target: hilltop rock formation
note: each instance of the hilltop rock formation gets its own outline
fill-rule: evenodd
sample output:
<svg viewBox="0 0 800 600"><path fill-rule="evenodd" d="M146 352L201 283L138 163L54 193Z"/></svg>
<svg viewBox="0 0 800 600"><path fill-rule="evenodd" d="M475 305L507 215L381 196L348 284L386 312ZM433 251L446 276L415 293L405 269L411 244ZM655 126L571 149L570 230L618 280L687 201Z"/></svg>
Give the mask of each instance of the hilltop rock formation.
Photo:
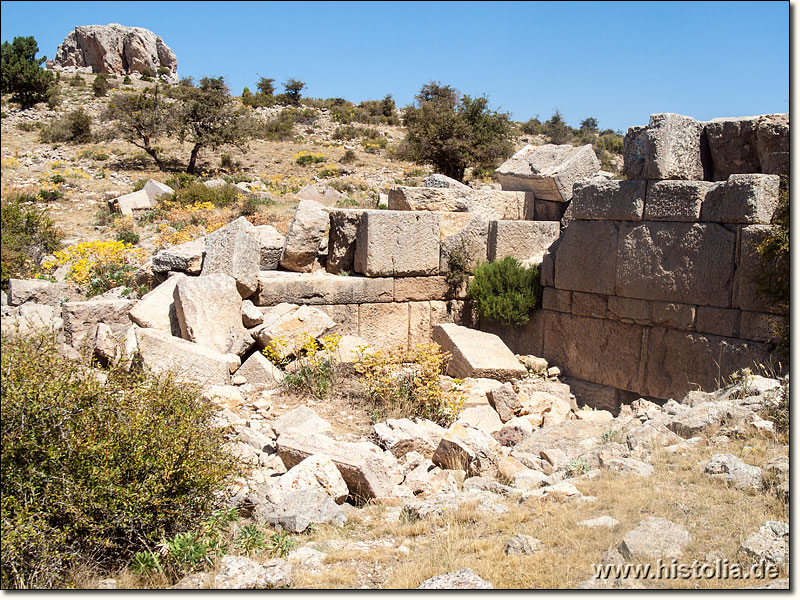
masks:
<svg viewBox="0 0 800 600"><path fill-rule="evenodd" d="M98 25L78 26L68 34L63 43L58 47L55 58L51 66L56 69L91 68L92 72L123 75L147 70L154 76L161 67L169 70L171 79L177 80L177 59L174 53L159 36L146 29L138 27L128 27L114 23L107 25Z"/></svg>

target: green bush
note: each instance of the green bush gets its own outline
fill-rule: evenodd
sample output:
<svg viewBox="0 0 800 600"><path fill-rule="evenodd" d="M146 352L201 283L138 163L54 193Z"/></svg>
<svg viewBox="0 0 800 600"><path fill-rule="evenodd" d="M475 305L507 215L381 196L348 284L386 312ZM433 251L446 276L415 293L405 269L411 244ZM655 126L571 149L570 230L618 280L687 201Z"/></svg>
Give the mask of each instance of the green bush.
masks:
<svg viewBox="0 0 800 600"><path fill-rule="evenodd" d="M92 86L95 97L102 97L107 95L109 87L108 79L107 79L106 75L101 73L96 76Z"/></svg>
<svg viewBox="0 0 800 600"><path fill-rule="evenodd" d="M41 141L45 143L59 143L63 142L74 143L89 143L92 138L92 118L81 109L77 109L72 111L63 117L54 120L42 130L41 137Z"/></svg>
<svg viewBox="0 0 800 600"><path fill-rule="evenodd" d="M480 316L490 321L506 324L523 325L527 323L530 317L530 312L541 303L540 265L536 265L530 268L523 267L517 259L507 256L500 261L480 264L475 270L474 278L469 287L468 294L473 301Z"/></svg>
<svg viewBox="0 0 800 600"><path fill-rule="evenodd" d="M43 210L36 206L37 197L33 196L17 196L2 199L2 209L0 213L2 221L0 251L2 273L0 280L4 288L10 278L26 278L32 276L38 265L41 258L59 248L62 234L54 227L54 223Z"/></svg>
<svg viewBox="0 0 800 600"><path fill-rule="evenodd" d="M39 48L34 37L15 37L12 43L3 42L0 53L0 61L2 65L0 72L0 93L5 94L11 93L11 101L19 102L23 109L31 107L37 103L46 101L48 97L48 92L55 84L55 78L52 72L40 67L45 62L46 57L35 58Z"/></svg>
<svg viewBox="0 0 800 600"><path fill-rule="evenodd" d="M69 79L69 85L72 87L83 87L85 84L83 77L79 73L75 73L73 77Z"/></svg>
<svg viewBox="0 0 800 600"><path fill-rule="evenodd" d="M231 185L215 188L210 188L201 183L197 182L176 189L174 197L181 205L188 205L200 202L210 202L218 207L227 207L237 202L237 195L242 191Z"/></svg>
<svg viewBox="0 0 800 600"><path fill-rule="evenodd" d="M2 588L63 587L69 568L86 563L109 570L127 563L136 552L152 548L162 537L194 527L213 507L214 493L222 489L233 470L233 459L223 448L223 432L213 426L214 410L192 386L178 385L168 377L157 378L142 373L111 369L104 384L89 370L76 369L75 363L63 358L47 335L34 339L2 339Z"/></svg>

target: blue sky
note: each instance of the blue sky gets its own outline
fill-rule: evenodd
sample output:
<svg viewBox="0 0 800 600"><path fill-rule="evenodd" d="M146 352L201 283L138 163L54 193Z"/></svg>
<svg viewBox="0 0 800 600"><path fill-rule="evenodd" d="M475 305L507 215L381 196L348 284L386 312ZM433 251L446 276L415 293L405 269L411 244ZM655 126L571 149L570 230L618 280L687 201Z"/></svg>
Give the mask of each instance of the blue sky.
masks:
<svg viewBox="0 0 800 600"><path fill-rule="evenodd" d="M434 79L472 95L487 95L493 108L510 112L515 120L548 119L556 107L573 127L588 115L597 118L601 128L620 129L647 123L650 113L674 112L702 119L789 111L789 2L140 2L3 2L0 26L2 41L33 34L42 53L52 59L60 42L77 25L117 23L151 29L176 52L180 76L222 75L237 96L245 85L252 89L259 76L273 77L280 83L293 76L307 83L304 95L315 97L342 97L356 102L392 94L400 106L410 103L423 83Z"/></svg>

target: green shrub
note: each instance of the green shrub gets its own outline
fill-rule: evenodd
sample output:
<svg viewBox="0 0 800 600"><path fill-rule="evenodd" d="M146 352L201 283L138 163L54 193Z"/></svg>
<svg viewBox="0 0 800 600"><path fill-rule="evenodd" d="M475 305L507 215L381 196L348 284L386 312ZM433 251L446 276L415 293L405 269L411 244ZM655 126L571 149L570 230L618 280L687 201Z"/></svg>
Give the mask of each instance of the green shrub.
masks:
<svg viewBox="0 0 800 600"><path fill-rule="evenodd" d="M141 71L140 76L140 80L148 82L152 81L152 73L148 68L147 70L146 68Z"/></svg>
<svg viewBox="0 0 800 600"><path fill-rule="evenodd" d="M132 84L132 81L129 75L126 74L124 78L123 79L122 83L126 85Z"/></svg>
<svg viewBox="0 0 800 600"><path fill-rule="evenodd" d="M343 164L348 164L357 161L357 155L352 149L347 149L340 161Z"/></svg>
<svg viewBox="0 0 800 600"><path fill-rule="evenodd" d="M177 188L174 197L181 205L188 205L196 203L209 202L218 207L227 207L237 202L237 197L242 191L231 185L215 188L210 188L200 182L195 182L182 187Z"/></svg>
<svg viewBox="0 0 800 600"><path fill-rule="evenodd" d="M83 87L85 84L83 77L79 73L75 73L73 77L69 79L69 85L72 87Z"/></svg>
<svg viewBox="0 0 800 600"><path fill-rule="evenodd" d="M108 79L105 75L101 73L96 76L92 86L95 97L102 97L107 95L109 87Z"/></svg>
<svg viewBox="0 0 800 600"><path fill-rule="evenodd" d="M527 323L530 317L530 312L541 303L540 264L529 268L523 267L517 259L507 256L500 261L480 264L476 269L468 291L469 296L473 301L480 316L490 321L506 324L523 325Z"/></svg>
<svg viewBox="0 0 800 600"><path fill-rule="evenodd" d="M52 72L40 67L45 62L46 57L35 58L39 48L34 37L15 37L12 43L3 42L0 54L2 65L0 72L0 93L5 94L11 93L11 101L20 103L23 109L31 107L37 103L46 101L49 89L53 87L56 79Z"/></svg>
<svg viewBox="0 0 800 600"><path fill-rule="evenodd" d="M62 191L55 189L40 189L37 195L39 199L45 202L50 202L58 200L63 198L64 194Z"/></svg>
<svg viewBox="0 0 800 600"><path fill-rule="evenodd" d="M116 235L116 240L124 243L133 245L137 244L140 240L140 236L134 232L130 231L121 231Z"/></svg>
<svg viewBox="0 0 800 600"><path fill-rule="evenodd" d="M47 336L34 339L3 339L2 366L2 584L5 589L62 586L69 568L86 561L109 570L127 563L137 552L152 548L164 536L191 529L213 506L215 492L222 489L233 470L233 459L223 448L223 432L212 425L215 412L211 404L199 400L198 390L169 379L111 369L104 384L91 371L76 369L76 364L62 357Z"/></svg>
<svg viewBox="0 0 800 600"><path fill-rule="evenodd" d="M92 118L81 109L77 109L72 111L63 117L54 120L42 130L41 137L41 141L45 143L58 143L62 142L75 143L87 143L91 141L92 137L91 126L92 128Z"/></svg>
<svg viewBox="0 0 800 600"><path fill-rule="evenodd" d="M0 213L2 221L0 251L2 273L0 277L0 281L5 288L10 278L27 278L33 275L43 257L59 248L62 234L54 227L54 223L43 210L36 206L36 196L17 196L2 199L2 209Z"/></svg>

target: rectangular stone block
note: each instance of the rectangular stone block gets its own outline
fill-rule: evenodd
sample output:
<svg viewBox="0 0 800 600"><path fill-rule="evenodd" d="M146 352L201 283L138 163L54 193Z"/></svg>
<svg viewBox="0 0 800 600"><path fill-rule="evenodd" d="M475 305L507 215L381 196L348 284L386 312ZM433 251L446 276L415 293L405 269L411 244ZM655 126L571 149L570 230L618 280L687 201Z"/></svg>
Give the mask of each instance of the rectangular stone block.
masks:
<svg viewBox="0 0 800 600"><path fill-rule="evenodd" d="M383 276L395 276L434 275L438 273L440 254L440 238L439 215L427 211L414 212L371 210L363 213L359 227L354 266L355 270L370 277Z"/></svg>
<svg viewBox="0 0 800 600"><path fill-rule="evenodd" d="M395 211L434 211L457 212L468 212L468 203L467 199L470 191L462 188L444 188L401 186L395 186L390 188L388 195L388 209Z"/></svg>
<svg viewBox="0 0 800 600"><path fill-rule="evenodd" d="M562 379L570 388L571 393L575 395L576 401L579 407L588 406L597 410L606 410L610 412L614 415L618 414L620 406L620 396L619 391L615 388L579 379L568 377Z"/></svg>
<svg viewBox="0 0 800 600"><path fill-rule="evenodd" d="M488 257L489 261L501 260L508 255L520 260L525 260L536 257L541 257L547 249L559 236L559 223L554 221L511 221L499 220L489 222Z"/></svg>
<svg viewBox="0 0 800 600"><path fill-rule="evenodd" d="M345 272L352 273L354 269L354 262L356 247L358 227L364 210L358 209L334 209L329 211L329 219L330 225L328 247L328 256L326 262L326 269L329 273L338 274Z"/></svg>
<svg viewBox="0 0 800 600"><path fill-rule="evenodd" d="M388 349L402 346L407 348L409 329L409 303L363 303L359 308L359 336L365 338L375 349Z"/></svg>
<svg viewBox="0 0 800 600"><path fill-rule="evenodd" d="M750 225L739 228L739 234L736 270L733 287L733 307L743 310L779 314L785 312L782 308L776 305L763 295L761 280L769 274L757 249L770 229L768 225ZM780 270L780 265L772 265L776 269Z"/></svg>
<svg viewBox="0 0 800 600"><path fill-rule="evenodd" d="M560 237L554 241L544 253L543 255L540 274L540 282L543 287L555 287L555 255L561 239Z"/></svg>
<svg viewBox="0 0 800 600"><path fill-rule="evenodd" d="M132 325L128 314L136 302L132 300L120 299L93 299L79 302L67 302L62 305L62 315L64 326L64 337L67 344L75 348L79 348L91 328L98 323L109 325L115 334Z"/></svg>
<svg viewBox="0 0 800 600"><path fill-rule="evenodd" d="M526 212L526 220L546 221L560 221L563 217L568 205L567 203L535 199L533 204L534 208L533 215L529 217Z"/></svg>
<svg viewBox="0 0 800 600"><path fill-rule="evenodd" d="M757 149L761 173L783 175L789 175L790 138L789 131L789 114L784 112L779 114L763 115L759 118L757 125Z"/></svg>
<svg viewBox="0 0 800 600"><path fill-rule="evenodd" d="M778 205L780 179L778 175L749 174L735 174L728 177L727 183L721 184L707 196L703 204L701 219L706 222L751 224L756 223L769 224Z"/></svg>
<svg viewBox="0 0 800 600"><path fill-rule="evenodd" d="M617 220L638 221L642 220L647 184L646 180L635 180L619 181L597 178L579 182L574 185L572 204L572 219L593 220Z"/></svg>
<svg viewBox="0 0 800 600"><path fill-rule="evenodd" d="M578 316L584 316L598 318L607 318L608 297L606 296L581 292L573 292L572 297L572 313Z"/></svg>
<svg viewBox="0 0 800 600"><path fill-rule="evenodd" d="M544 330L543 356L551 364L558 365L565 375L612 387L634 391L638 388L638 378L642 341L642 326L622 323L610 320L576 316L552 311L540 311L545 315Z"/></svg>
<svg viewBox="0 0 800 600"><path fill-rule="evenodd" d="M650 221L696 222L700 220L701 207L709 192L720 185L711 182L697 181L649 181L647 187L646 203L644 215L644 220Z"/></svg>
<svg viewBox="0 0 800 600"><path fill-rule="evenodd" d="M617 268L617 252L620 223L611 221L573 221L562 233L555 256L555 288L605 294L614 294Z"/></svg>
<svg viewBox="0 0 800 600"><path fill-rule="evenodd" d="M428 277L416 277L394 278L394 302L400 302L430 300L444 300L455 295L454 297L462 298L466 297L466 286L456 290L452 289L448 284L444 276L432 276Z"/></svg>
<svg viewBox="0 0 800 600"><path fill-rule="evenodd" d="M769 342L775 340L775 334L774 329L784 324L785 318L781 316L757 312L741 311L740 324L740 336L742 339L763 342Z"/></svg>
<svg viewBox="0 0 800 600"><path fill-rule="evenodd" d="M739 331L740 311L733 309L725 309L701 306L697 308L696 329L699 332L712 334L727 337L739 337Z"/></svg>
<svg viewBox="0 0 800 600"><path fill-rule="evenodd" d="M566 290L560 290L550 287L548 287L543 289L542 302L542 308L546 310L552 310L560 312L571 313L572 311L572 298L573 292Z"/></svg>
<svg viewBox="0 0 800 600"><path fill-rule="evenodd" d="M640 224L622 223L616 265L616 294L625 297L724 307L730 307L735 255L735 234L716 224L662 223L644 222Z"/></svg>
<svg viewBox="0 0 800 600"><path fill-rule="evenodd" d="M757 124L759 117L742 117L738 118L717 118L705 123L705 130L708 141L710 156L713 167L713 180L718 181L725 181L732 173L761 173L757 147Z"/></svg>
<svg viewBox="0 0 800 600"><path fill-rule="evenodd" d="M433 340L445 351L450 353L452 357L448 365L448 374L457 378L474 377L484 377L502 380L516 379L527 375L527 370L517 359L499 337L491 334L451 324L439 324L433 330Z"/></svg>
<svg viewBox="0 0 800 600"><path fill-rule="evenodd" d="M679 329L694 330L695 326L695 316L696 308L690 305L652 301L614 296L608 296L608 317L625 322L633 322L643 325L662 325Z"/></svg>
<svg viewBox="0 0 800 600"><path fill-rule="evenodd" d="M490 220L520 220L525 218L525 192L519 191L498 190L489 188L474 190L470 193L469 202L469 212L481 214Z"/></svg>
<svg viewBox="0 0 800 600"><path fill-rule="evenodd" d="M543 356L543 347L545 316L543 310L535 310L532 314L530 320L524 325L517 328L516 343L513 349L516 353L524 355L533 355L539 357Z"/></svg>
<svg viewBox="0 0 800 600"><path fill-rule="evenodd" d="M409 314L408 321L408 342L409 348L413 348L420 344L429 344L432 342L431 333L431 305L429 301L423 302L409 302L408 307Z"/></svg>
<svg viewBox="0 0 800 600"><path fill-rule="evenodd" d="M359 304L332 304L330 305L317 305L317 307L328 315L332 320L336 322L336 326L329 330L327 333L341 335L358 335L359 331Z"/></svg>
<svg viewBox="0 0 800 600"><path fill-rule="evenodd" d="M696 316L697 306L675 303L653 302L651 307L652 315L652 321L654 324L684 330L695 330Z"/></svg>
<svg viewBox="0 0 800 600"><path fill-rule="evenodd" d="M679 401L691 390L713 391L719 388L722 382L737 370L761 363L768 364L770 357L770 345L699 333L686 332L663 328L652 328L648 332L643 353L641 394L663 399L673 398Z"/></svg>
<svg viewBox="0 0 800 600"><path fill-rule="evenodd" d="M321 272L311 274L276 271L261 271L258 275L258 289L254 302L257 306L272 306L285 302L296 304L358 304L368 302L392 302L394 295L394 282L392 278L374 278L332 275Z"/></svg>

